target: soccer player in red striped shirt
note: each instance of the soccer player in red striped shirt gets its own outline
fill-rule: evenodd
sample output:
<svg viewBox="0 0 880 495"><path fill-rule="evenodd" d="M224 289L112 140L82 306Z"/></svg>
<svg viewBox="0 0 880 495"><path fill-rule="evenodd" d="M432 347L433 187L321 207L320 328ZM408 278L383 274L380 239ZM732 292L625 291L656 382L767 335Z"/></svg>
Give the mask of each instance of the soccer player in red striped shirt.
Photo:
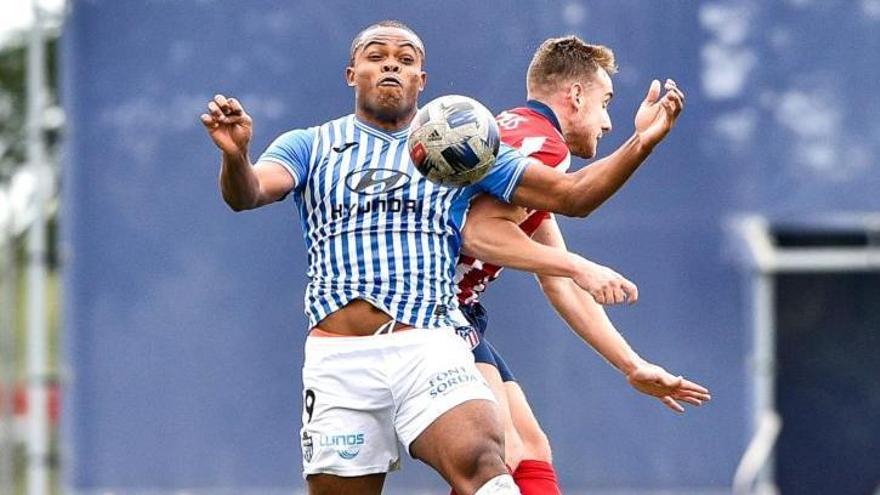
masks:
<svg viewBox="0 0 880 495"><path fill-rule="evenodd" d="M474 200L463 234L465 253L459 258L456 274L461 309L478 330L485 332L488 314L479 302L479 294L499 275L503 266L535 272L548 299L572 329L616 368L621 371L636 390L656 397L672 410L683 413L682 403L698 406L710 398L708 389L642 359L616 330L599 304L615 304L638 299L637 287L616 272L567 251L563 238L552 214L505 204L486 196ZM572 154L584 158L593 158L600 138L612 129L607 107L613 95L611 76L616 70L613 52L608 47L587 44L575 36L545 40L536 53L528 70L528 104L505 112L497 117L502 140L536 161L563 171L569 167ZM524 394L504 360L484 337L474 351L479 370L490 384L500 404L505 431L505 459L523 495L556 494L561 492L552 464L550 444L530 408ZM684 97L673 81L667 80L662 98L659 81L653 81L635 119L636 137L646 142L659 142L670 130L682 108Z"/></svg>

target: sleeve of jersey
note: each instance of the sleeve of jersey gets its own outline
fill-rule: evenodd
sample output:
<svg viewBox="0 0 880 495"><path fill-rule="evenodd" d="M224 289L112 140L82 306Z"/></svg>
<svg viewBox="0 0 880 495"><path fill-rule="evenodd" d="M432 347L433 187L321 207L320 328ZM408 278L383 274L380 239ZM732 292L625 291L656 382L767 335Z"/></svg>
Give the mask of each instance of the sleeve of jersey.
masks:
<svg viewBox="0 0 880 495"><path fill-rule="evenodd" d="M283 134L274 140L259 158L258 162L267 161L278 163L285 167L294 179L296 188L305 183L312 149L316 134L315 128L293 130Z"/></svg>
<svg viewBox="0 0 880 495"><path fill-rule="evenodd" d="M478 184L481 190L490 194L506 202L510 202L511 198L523 175L525 169L529 160L516 150L508 145L502 144L499 151L495 164L486 175Z"/></svg>
<svg viewBox="0 0 880 495"><path fill-rule="evenodd" d="M554 140L547 140L541 148L529 154L528 157L537 160L546 165L555 168L560 166L567 156L568 150L567 146L562 142Z"/></svg>

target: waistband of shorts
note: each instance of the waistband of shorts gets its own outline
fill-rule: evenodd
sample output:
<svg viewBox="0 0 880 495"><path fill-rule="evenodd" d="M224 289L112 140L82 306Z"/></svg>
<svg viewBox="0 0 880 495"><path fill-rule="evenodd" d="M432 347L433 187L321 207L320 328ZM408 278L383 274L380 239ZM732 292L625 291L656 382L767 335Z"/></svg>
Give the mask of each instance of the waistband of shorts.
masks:
<svg viewBox="0 0 880 495"><path fill-rule="evenodd" d="M450 335L455 335L454 327L447 327L433 328L415 327L402 331L364 336L336 336L332 337L314 336L310 333L305 340L306 347L341 347L352 346L365 348L374 347L378 348L386 346L393 342L400 343L407 341L416 341L426 338L427 334L438 333L436 334L447 333Z"/></svg>
<svg viewBox="0 0 880 495"><path fill-rule="evenodd" d="M344 335L328 331L323 329L319 326L316 326L311 329L308 334L309 337L332 338L348 338L357 339L385 335L389 333L396 333L416 329L417 327L399 322L395 322L393 328L388 332L383 332L379 334L374 334L359 336Z"/></svg>

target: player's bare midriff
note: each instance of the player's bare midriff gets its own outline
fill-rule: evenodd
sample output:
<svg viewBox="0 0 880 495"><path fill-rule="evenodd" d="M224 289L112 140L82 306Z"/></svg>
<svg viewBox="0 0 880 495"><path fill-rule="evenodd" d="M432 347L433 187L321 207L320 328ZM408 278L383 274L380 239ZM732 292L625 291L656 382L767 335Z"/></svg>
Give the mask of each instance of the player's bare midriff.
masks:
<svg viewBox="0 0 880 495"><path fill-rule="evenodd" d="M349 337L374 335L379 328L392 319L388 314L362 299L356 299L340 309L332 313L319 322L315 329L338 336L344 336ZM399 324L395 325L394 331L410 328L410 325Z"/></svg>

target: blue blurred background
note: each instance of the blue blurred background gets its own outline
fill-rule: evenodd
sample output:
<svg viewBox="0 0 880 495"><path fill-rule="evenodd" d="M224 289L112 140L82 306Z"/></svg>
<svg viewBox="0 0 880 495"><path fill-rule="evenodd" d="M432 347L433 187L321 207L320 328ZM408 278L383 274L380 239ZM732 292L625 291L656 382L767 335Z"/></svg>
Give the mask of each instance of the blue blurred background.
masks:
<svg viewBox="0 0 880 495"><path fill-rule="evenodd" d="M571 249L618 270L640 285L639 304L608 311L618 328L644 357L711 387L713 402L679 417L631 389L623 378L565 328L528 275L508 271L487 295L493 341L514 368L552 442L557 470L568 493L730 493L734 472L753 432L750 266L738 257L727 225L741 214L759 213L774 221L806 224L841 213L852 215L880 210L880 97L880 1L591 1L393 2L226 0L177 1L83 0L72 3L62 37L62 99L67 115L61 218L64 277L65 388L62 427L66 489L73 493L291 493L301 489L299 441L305 254L293 202L233 215L218 194L219 155L197 119L215 92L238 96L255 120L254 156L283 131L320 123L353 111L353 96L343 79L351 39L362 27L385 18L401 19L419 32L427 47L428 86L421 101L452 92L476 97L495 112L525 103L525 71L533 52L544 38L572 33L614 49L620 66L611 112L615 130L601 142L600 154L609 153L631 134L634 114L652 79L674 78L687 93L687 106L674 131L616 197L587 219L561 221ZM870 493L880 482L880 431L876 407L855 411L843 422L862 425L860 463L836 466L822 445L795 446L793 456L780 459L779 474L811 458L842 480L827 492L798 474L787 493ZM859 286L846 282L834 293L869 299L818 326L826 334L841 320L864 325L862 349L877 349L877 316L862 317L878 294L876 277ZM410 462L387 482L387 494L444 493L442 480L425 466ZM849 368L854 377L877 376L877 363L869 355ZM793 402L794 425L817 403ZM824 429L823 421L805 419L806 431ZM835 299L809 303L836 307ZM808 307L795 297L791 307Z"/></svg>

